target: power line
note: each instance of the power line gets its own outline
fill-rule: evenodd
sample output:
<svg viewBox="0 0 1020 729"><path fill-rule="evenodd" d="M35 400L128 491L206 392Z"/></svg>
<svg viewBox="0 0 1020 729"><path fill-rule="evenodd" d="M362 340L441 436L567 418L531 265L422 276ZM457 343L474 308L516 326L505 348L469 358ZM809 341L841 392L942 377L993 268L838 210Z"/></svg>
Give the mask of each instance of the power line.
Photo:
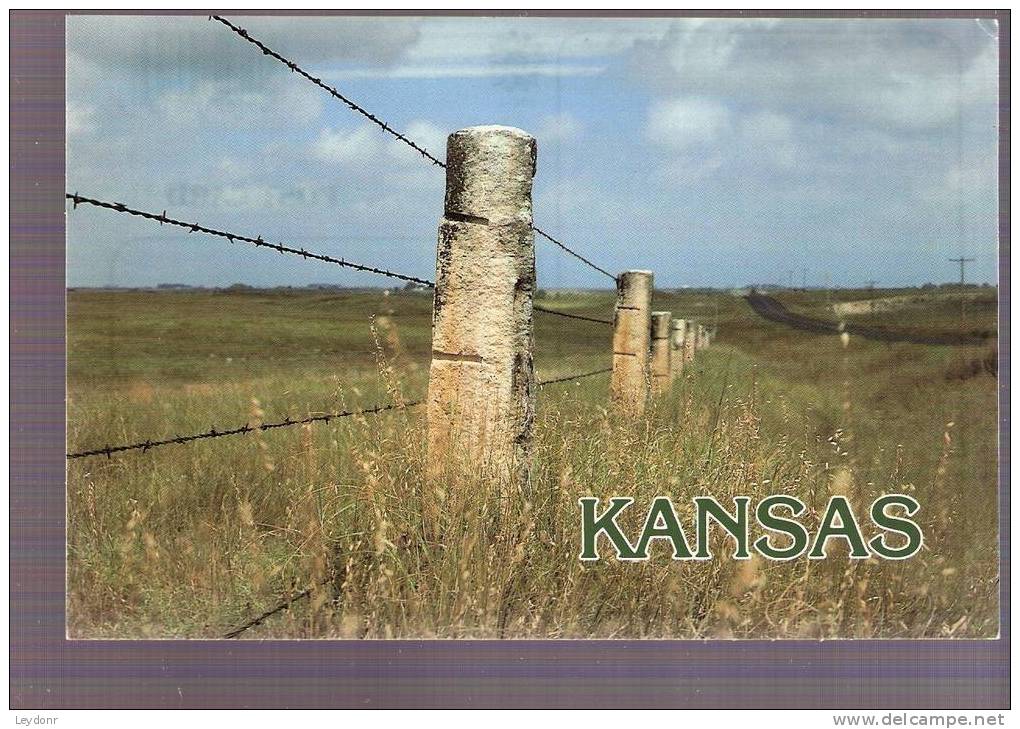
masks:
<svg viewBox="0 0 1020 729"><path fill-rule="evenodd" d="M348 260L289 246L267 242L259 236L255 238L211 228L194 223L190 223L168 217L165 210L160 214L130 208L121 203L103 201L66 192L65 197L73 201L75 209L80 204L86 204L135 216L186 229L190 232L199 232L223 238L232 243L238 241L252 244L257 247L270 249L282 253L334 264L343 267L384 276L429 287L434 287L434 283L428 280L367 265L355 263Z"/></svg>
<svg viewBox="0 0 1020 729"><path fill-rule="evenodd" d="M965 264L969 262L974 262L975 258L961 257L955 258L948 258L950 262L958 263L960 267L960 285L962 288L965 284Z"/></svg>
<svg viewBox="0 0 1020 729"><path fill-rule="evenodd" d="M261 41L255 38L245 29L218 15L214 15L209 17L223 24L237 35L258 48L265 55L273 58L325 91L355 112L368 119L385 132L411 148L436 167L446 169L446 164L433 155L425 148L394 129L390 124L384 121L341 93L334 87L327 84L319 78L312 75L296 63L266 45ZM537 233L593 269L616 281L617 277L594 263L536 226L532 226Z"/></svg>

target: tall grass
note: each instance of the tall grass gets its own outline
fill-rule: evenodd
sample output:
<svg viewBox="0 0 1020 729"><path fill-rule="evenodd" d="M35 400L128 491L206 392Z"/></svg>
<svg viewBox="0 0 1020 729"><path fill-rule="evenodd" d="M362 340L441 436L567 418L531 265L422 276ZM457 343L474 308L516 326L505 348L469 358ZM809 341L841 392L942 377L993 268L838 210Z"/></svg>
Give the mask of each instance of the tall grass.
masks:
<svg viewBox="0 0 1020 729"><path fill-rule="evenodd" d="M415 408L123 456L70 462L68 478L68 633L80 637L216 637L284 598L315 585L310 596L245 633L245 637L392 638L992 637L998 632L994 379L986 373L949 378L960 352L907 345L884 345L792 332L756 319L739 300L685 294L656 302L665 309L720 312L720 335L638 425L618 422L607 409L607 376L541 389L530 479L518 490L426 479L422 413ZM287 337L289 310L324 318L301 345L331 351L310 362L273 361L274 343L260 325L239 322L245 303L229 297L217 319L223 338L175 339L176 352L152 351L139 358L146 380L113 367L105 377L89 380L89 361L110 362L118 350L129 364L135 335L96 345L86 300L72 314L69 443L81 447L353 406L417 399L427 377L420 349L428 309L415 300L381 305L353 297L365 316L339 329L331 326L323 310L337 302L263 300L278 337ZM673 562L662 544L645 563L579 562L580 496L632 495L640 505L659 495L671 495L685 524L691 523L690 498L710 494L726 504L733 495L795 494L809 505L811 526L833 493L845 494L862 511L878 493L908 491L920 501L926 549L908 562L852 561L836 548L821 562L733 561L731 541L714 532L713 545L720 557L709 562ZM605 356L605 342L579 330L538 351L540 376L568 375ZM211 353L217 364L243 344L257 361L236 369L197 366L191 352ZM195 301L163 298L163 320L184 322ZM147 301L119 299L120 317ZM336 344L345 340L367 345L353 356ZM631 532L640 528L636 511L621 519ZM579 339L570 360L564 340Z"/></svg>

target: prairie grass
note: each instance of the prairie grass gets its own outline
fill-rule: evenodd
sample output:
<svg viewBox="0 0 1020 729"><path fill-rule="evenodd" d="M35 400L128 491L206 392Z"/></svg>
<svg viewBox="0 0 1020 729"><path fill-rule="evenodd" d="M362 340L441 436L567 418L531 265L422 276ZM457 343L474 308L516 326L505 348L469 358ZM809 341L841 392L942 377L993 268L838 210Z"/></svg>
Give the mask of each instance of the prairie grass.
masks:
<svg viewBox="0 0 1020 729"><path fill-rule="evenodd" d="M959 367L982 351L849 340L797 332L757 318L739 297L695 292L657 295L656 307L719 325L719 335L639 424L618 423L607 409L607 375L539 390L534 458L528 483L513 491L488 482L455 486L426 480L422 411L412 408L117 456L68 463L68 634L77 637L217 637L288 596L314 586L309 596L243 634L251 638L671 638L994 637L998 630L996 380L989 372ZM425 393L431 300L418 294L74 292L69 293L68 438L70 450L377 404L414 401ZM579 496L630 495L640 504L669 495L689 525L692 496L797 495L809 505L811 526L833 493L845 494L862 510L880 493L907 492L919 500L926 548L907 562L852 561L837 549L823 562L733 561L732 542L715 532L713 544L722 557L708 562L674 562L660 543L645 563L579 562ZM609 328L537 317L536 362L540 380L608 366ZM542 300L545 306L603 316L611 313L611 294ZM636 530L639 514L627 513L621 521Z"/></svg>

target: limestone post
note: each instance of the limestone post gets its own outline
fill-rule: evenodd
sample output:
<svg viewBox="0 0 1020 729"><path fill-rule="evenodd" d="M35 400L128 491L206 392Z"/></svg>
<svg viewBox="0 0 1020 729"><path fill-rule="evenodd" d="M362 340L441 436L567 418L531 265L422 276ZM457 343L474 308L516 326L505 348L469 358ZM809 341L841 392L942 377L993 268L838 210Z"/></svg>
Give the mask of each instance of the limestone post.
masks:
<svg viewBox="0 0 1020 729"><path fill-rule="evenodd" d="M687 320L686 332L684 340L684 361L693 361L697 346L697 323L692 320Z"/></svg>
<svg viewBox="0 0 1020 729"><path fill-rule="evenodd" d="M707 339L707 334L705 326L700 323L697 328L697 340L696 349L700 350L705 348L708 346Z"/></svg>
<svg viewBox="0 0 1020 729"><path fill-rule="evenodd" d="M638 417L644 413L649 389L649 367L651 312L651 297L653 286L653 273L649 271L626 271L618 277L618 297L615 311L613 343L613 367L611 377L611 391L614 410L627 417Z"/></svg>
<svg viewBox="0 0 1020 729"><path fill-rule="evenodd" d="M533 316L532 303L535 280L534 235L532 227L532 184L538 151L534 138L519 129L499 126L480 126L459 130L448 137L445 206L438 233L436 290L434 295L432 349L427 402L427 442L431 473L468 475L499 474L520 475L527 464L534 421Z"/></svg>
<svg viewBox="0 0 1020 729"><path fill-rule="evenodd" d="M668 390L672 378L671 363L671 344L670 340L672 312L664 311L651 313L651 349L650 354L651 390L653 395L658 395Z"/></svg>
<svg viewBox="0 0 1020 729"><path fill-rule="evenodd" d="M670 342L671 356L671 379L678 379L682 373L685 356L684 355L684 342L687 325L686 319L673 319L671 326Z"/></svg>

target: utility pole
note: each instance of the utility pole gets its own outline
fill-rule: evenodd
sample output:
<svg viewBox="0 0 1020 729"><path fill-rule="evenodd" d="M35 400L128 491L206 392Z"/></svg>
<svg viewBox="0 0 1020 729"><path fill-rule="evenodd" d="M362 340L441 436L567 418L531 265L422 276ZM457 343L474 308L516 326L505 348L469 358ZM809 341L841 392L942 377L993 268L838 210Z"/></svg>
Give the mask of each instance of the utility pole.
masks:
<svg viewBox="0 0 1020 729"><path fill-rule="evenodd" d="M961 257L947 259L951 262L959 263L960 269L960 287L963 288L965 283L965 264L968 262L974 262L975 258L967 258L962 256Z"/></svg>
<svg viewBox="0 0 1020 729"><path fill-rule="evenodd" d="M966 298L963 291L965 283L965 263L972 262L976 259L962 256L958 258L950 258L949 261L959 263L960 269L960 326L962 331L965 326L965 312Z"/></svg>
<svg viewBox="0 0 1020 729"><path fill-rule="evenodd" d="M878 281L870 280L865 283L869 292L870 310L873 313L875 309L874 294L874 288Z"/></svg>

